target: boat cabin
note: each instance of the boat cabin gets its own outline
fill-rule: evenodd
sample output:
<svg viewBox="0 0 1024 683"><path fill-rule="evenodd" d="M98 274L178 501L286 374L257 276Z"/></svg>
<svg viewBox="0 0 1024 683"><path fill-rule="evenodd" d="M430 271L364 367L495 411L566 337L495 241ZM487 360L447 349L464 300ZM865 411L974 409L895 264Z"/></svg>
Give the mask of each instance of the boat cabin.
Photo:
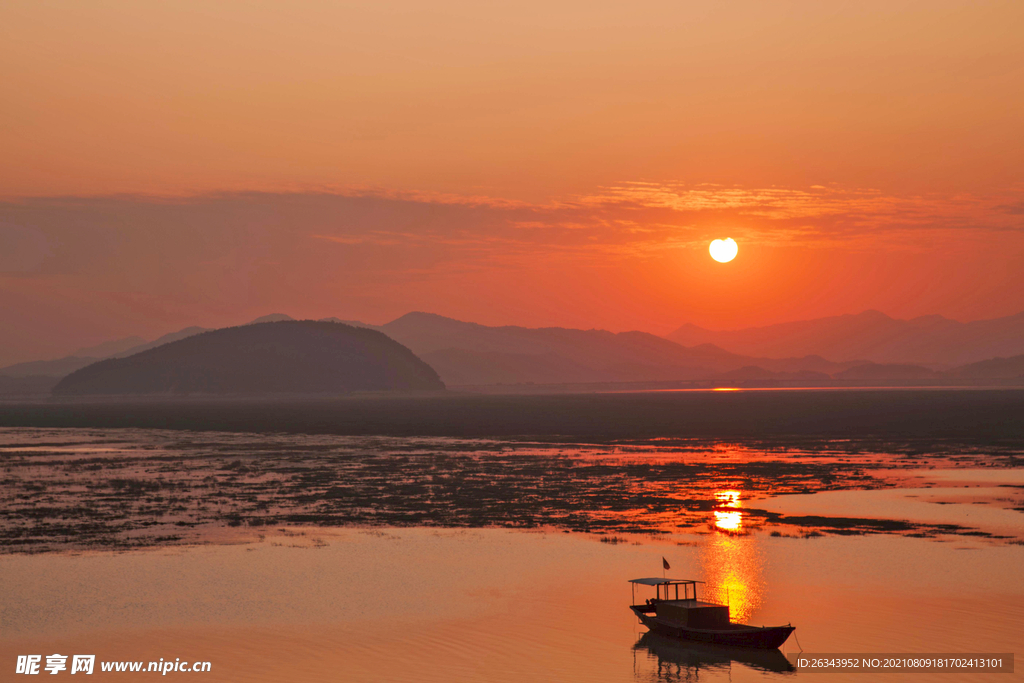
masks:
<svg viewBox="0 0 1024 683"><path fill-rule="evenodd" d="M631 580L633 595L633 607L647 614L655 614L658 618L677 623L681 626L700 629L728 628L730 621L729 606L698 600L698 585L704 582L692 580L681 580L662 578L641 578ZM655 587L655 598L647 600L644 605L636 605L636 589L638 585Z"/></svg>

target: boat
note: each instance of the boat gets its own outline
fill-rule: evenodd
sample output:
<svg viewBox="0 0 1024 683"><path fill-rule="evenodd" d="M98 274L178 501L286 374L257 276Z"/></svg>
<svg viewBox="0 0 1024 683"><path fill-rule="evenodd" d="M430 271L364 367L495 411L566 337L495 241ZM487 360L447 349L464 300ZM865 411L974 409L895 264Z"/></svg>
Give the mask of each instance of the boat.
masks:
<svg viewBox="0 0 1024 683"><path fill-rule="evenodd" d="M704 583L699 581L662 578L642 578L630 580L633 585L633 599L630 608L649 630L663 636L722 646L762 649L778 649L796 628L791 625L768 627L760 627L730 622L729 605L698 599L698 585ZM643 604L636 604L636 585L655 587L655 598L646 600Z"/></svg>

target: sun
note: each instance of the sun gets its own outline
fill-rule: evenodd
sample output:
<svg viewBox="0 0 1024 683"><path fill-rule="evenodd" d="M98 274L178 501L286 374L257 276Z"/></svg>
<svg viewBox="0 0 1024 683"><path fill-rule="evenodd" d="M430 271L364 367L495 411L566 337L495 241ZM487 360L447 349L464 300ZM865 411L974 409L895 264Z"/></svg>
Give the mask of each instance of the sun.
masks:
<svg viewBox="0 0 1024 683"><path fill-rule="evenodd" d="M716 239L710 243L709 252L713 259L721 263L725 263L733 260L738 252L738 247L736 242L730 237L725 239Z"/></svg>

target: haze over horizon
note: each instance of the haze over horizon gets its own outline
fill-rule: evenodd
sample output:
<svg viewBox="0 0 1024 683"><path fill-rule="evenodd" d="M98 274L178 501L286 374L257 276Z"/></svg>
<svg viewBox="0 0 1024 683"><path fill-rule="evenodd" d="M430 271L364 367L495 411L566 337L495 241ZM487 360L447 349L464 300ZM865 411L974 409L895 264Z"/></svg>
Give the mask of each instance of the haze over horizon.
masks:
<svg viewBox="0 0 1024 683"><path fill-rule="evenodd" d="M1018 35L1024 11L1020 2L792 3L780 9L752 1L717 5L657 2L629 8L614 4L530 3L501 6L448 1L427 7L397 0L361 7L299 2L283 6L192 2L150 6L114 0L100 4L10 2L0 10L0 84L11 96L0 116L0 365L55 356L133 334L149 339L189 326L219 327L280 310L300 318L336 317L380 324L415 310L483 324L639 330L666 336L685 323L721 331L878 309L898 320L936 314L964 322L1013 315L1024 310L1024 152L1019 123L1024 112L1024 47ZM708 258L707 243L722 236L737 239L740 255L727 265Z"/></svg>

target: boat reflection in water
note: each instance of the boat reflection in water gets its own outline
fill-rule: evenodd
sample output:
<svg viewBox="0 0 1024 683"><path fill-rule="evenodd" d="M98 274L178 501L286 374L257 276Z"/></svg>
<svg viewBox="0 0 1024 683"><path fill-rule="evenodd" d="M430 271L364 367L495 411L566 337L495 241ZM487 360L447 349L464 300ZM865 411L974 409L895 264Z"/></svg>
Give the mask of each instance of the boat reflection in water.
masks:
<svg viewBox="0 0 1024 683"><path fill-rule="evenodd" d="M728 606L731 621L744 623L756 616L764 596L764 560L759 537L746 529L741 491L729 489L715 492L716 507L710 520L713 533L706 535L698 555L702 577L707 582L702 589L708 600ZM661 681L684 681L699 680L701 675L714 679L731 676L733 664L739 664L765 673L784 673L796 671L778 648L759 649L707 643L663 634L654 629L642 635L634 646L635 675L638 680ZM671 597L665 586L665 598Z"/></svg>
<svg viewBox="0 0 1024 683"><path fill-rule="evenodd" d="M635 659L634 670L635 677L640 680L663 681L682 681L699 680L700 673L715 674L729 671L735 662L759 671L783 673L796 671L779 649L762 650L745 648L709 645L666 637L652 632L642 634L634 646Z"/></svg>

